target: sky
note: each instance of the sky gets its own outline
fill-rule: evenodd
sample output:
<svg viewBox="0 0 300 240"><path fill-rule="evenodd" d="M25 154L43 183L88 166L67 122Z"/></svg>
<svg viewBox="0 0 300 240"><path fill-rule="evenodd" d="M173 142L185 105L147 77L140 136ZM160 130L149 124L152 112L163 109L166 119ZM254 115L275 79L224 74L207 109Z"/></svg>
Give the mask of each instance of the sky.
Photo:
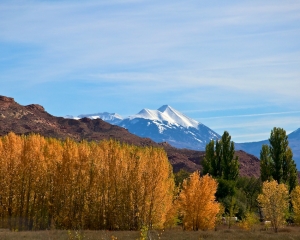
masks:
<svg viewBox="0 0 300 240"><path fill-rule="evenodd" d="M117 113L124 117L138 113L143 108L156 109L166 104L209 127L221 135L225 130L229 132L234 142L248 142L268 139L272 127L282 127L289 133L300 127L300 1L296 0L244 0L212 1L190 0L103 0L99 1L55 0L28 0L24 1L0 0L0 95L12 97L22 105L36 103L44 106L45 110L55 116L76 115L103 112Z"/></svg>

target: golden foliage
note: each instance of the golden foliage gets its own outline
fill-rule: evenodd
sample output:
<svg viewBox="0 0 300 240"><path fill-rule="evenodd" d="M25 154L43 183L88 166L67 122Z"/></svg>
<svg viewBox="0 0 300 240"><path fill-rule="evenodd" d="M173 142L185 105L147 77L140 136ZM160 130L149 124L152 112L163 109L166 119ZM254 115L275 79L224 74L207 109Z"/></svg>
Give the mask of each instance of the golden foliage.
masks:
<svg viewBox="0 0 300 240"><path fill-rule="evenodd" d="M289 195L287 187L285 184L278 184L277 181L273 180L274 181L265 181L263 184L262 190L262 194L259 194L258 199L257 199L261 207L266 219L271 221L271 224L275 231L276 233L280 227L284 225L285 221L285 218L288 211L288 207Z"/></svg>
<svg viewBox="0 0 300 240"><path fill-rule="evenodd" d="M142 226L155 227L162 227L166 220L166 216L172 207L174 187L174 180L171 166L164 151L156 148L131 146L114 141L90 142L85 141L78 143L69 139L62 141L37 135L20 136L10 133L0 139L0 227L21 230L36 230L49 228L54 225L58 229L114 229L125 230L138 229Z"/></svg>
<svg viewBox="0 0 300 240"><path fill-rule="evenodd" d="M194 172L189 178L183 182L182 190L179 195L178 202L179 211L183 217L183 221L184 229L201 230L211 229L215 227L216 217L220 209L220 205L215 200L215 193L217 189L217 181L208 175L203 176L205 177L200 178L199 172Z"/></svg>
<svg viewBox="0 0 300 240"><path fill-rule="evenodd" d="M291 196L291 200L293 208L294 214L294 219L297 224L300 224L300 186L296 186L294 190L292 191Z"/></svg>
<svg viewBox="0 0 300 240"><path fill-rule="evenodd" d="M248 212L245 214L245 218L243 219L242 220L239 224L240 227L244 229L249 231L250 230L254 230L254 226L258 223L259 223L259 219L257 215L253 212Z"/></svg>

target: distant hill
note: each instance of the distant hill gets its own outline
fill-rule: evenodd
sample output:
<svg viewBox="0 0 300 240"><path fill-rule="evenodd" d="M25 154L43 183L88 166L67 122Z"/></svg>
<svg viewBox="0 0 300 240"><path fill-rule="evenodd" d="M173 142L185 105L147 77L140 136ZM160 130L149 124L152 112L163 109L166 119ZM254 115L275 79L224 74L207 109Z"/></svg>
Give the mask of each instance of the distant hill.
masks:
<svg viewBox="0 0 300 240"><path fill-rule="evenodd" d="M235 149L238 150L242 150L255 156L259 158L260 156L260 152L262 148L262 145L265 144L269 145L269 140L263 140L263 141L244 143L235 143ZM297 166L297 169L300 169L300 128L295 131L289 134L288 137L289 145L292 150L294 155L293 158L294 159Z"/></svg>

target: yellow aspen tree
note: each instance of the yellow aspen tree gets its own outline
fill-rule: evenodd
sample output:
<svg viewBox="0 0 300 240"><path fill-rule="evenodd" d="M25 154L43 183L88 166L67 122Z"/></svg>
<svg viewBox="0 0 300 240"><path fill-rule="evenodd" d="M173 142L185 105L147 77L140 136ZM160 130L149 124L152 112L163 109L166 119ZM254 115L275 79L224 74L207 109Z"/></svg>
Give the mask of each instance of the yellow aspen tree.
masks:
<svg viewBox="0 0 300 240"><path fill-rule="evenodd" d="M77 221L76 216L76 210L74 205L75 197L75 187L77 187L72 184L75 184L76 173L75 173L78 167L78 143L70 139L65 139L63 146L62 165L61 167L60 178L62 190L61 195L61 219L64 227L68 229L75 228L73 223Z"/></svg>
<svg viewBox="0 0 300 240"><path fill-rule="evenodd" d="M59 228L59 222L57 218L60 214L59 203L61 201L60 190L59 190L61 182L59 181L60 175L60 171L62 159L62 154L63 150L61 141L53 138L46 138L46 144L44 150L44 156L46 167L46 182L47 198L46 196L48 207L47 227L48 229L52 226Z"/></svg>
<svg viewBox="0 0 300 240"><path fill-rule="evenodd" d="M153 152L154 157L156 161L154 162L151 161L151 157L148 161L152 163L153 170L156 172L156 179L153 179L154 187L151 192L152 196L155 195L152 199L152 206L151 212L153 215L152 219L156 221L156 226L162 227L166 220L167 214L172 207L173 197L175 185L175 182L172 167L168 159L166 152L162 149L156 149L150 148ZM155 170L158 165L159 171Z"/></svg>
<svg viewBox="0 0 300 240"><path fill-rule="evenodd" d="M90 154L90 149L89 145L87 141L83 141L78 144L78 158L76 163L75 164L75 169L73 183L74 192L75 194L73 202L74 206L73 215L74 217L73 221L73 225L76 229L81 228L79 229L83 229L85 224L85 215L86 197L88 182L88 166Z"/></svg>
<svg viewBox="0 0 300 240"><path fill-rule="evenodd" d="M49 228L53 224L56 228L67 229L105 229L136 230L144 226L149 227L162 227L166 219L166 215L172 207L172 202L174 190L174 180L171 166L168 161L166 154L162 149L138 147L120 143L112 140L108 140L97 143L93 142L89 143L85 141L79 143L69 139L62 141L50 138L45 138L39 135L19 136L12 133L0 138L0 219L1 227L7 227L20 230L37 230Z"/></svg>
<svg viewBox="0 0 300 240"><path fill-rule="evenodd" d="M129 159L128 172L128 186L129 200L128 204L130 209L130 212L128 217L130 222L130 226L129 224L130 229L139 229L141 226L141 220L142 213L140 212L142 203L144 187L141 180L142 178L142 151L136 147L132 146L127 146L129 147L128 151L128 155L127 158Z"/></svg>
<svg viewBox="0 0 300 240"><path fill-rule="evenodd" d="M4 165L3 160L3 149L2 138L0 138L0 194L0 227L3 228L5 226L4 221L5 214L4 211L5 205L4 207L5 197L3 190L4 187L3 184L5 181L6 176L5 175L5 170L3 168Z"/></svg>
<svg viewBox="0 0 300 240"><path fill-rule="evenodd" d="M294 219L297 224L300 224L300 186L296 186L292 192L291 193L291 199L294 215Z"/></svg>
<svg viewBox="0 0 300 240"><path fill-rule="evenodd" d="M20 164L20 160L22 153L23 143L21 137L13 133L10 133L2 138L2 157L1 166L3 177L3 182L1 182L1 195L3 195L2 209L3 211L3 219L7 223L3 226L10 229L17 229L18 204L17 199L18 199L17 190L20 184L18 171L23 167Z"/></svg>
<svg viewBox="0 0 300 240"><path fill-rule="evenodd" d="M27 136L23 136L24 145L23 154L21 158L22 164L23 169L26 176L25 187L26 188L25 195L25 228L31 230L36 230L45 227L45 217L47 210L45 209L47 206L46 202L45 175L46 171L47 171L44 159L44 151L45 141L44 137L34 134Z"/></svg>
<svg viewBox="0 0 300 240"><path fill-rule="evenodd" d="M93 143L91 145L90 143L91 149L89 168L89 191L88 196L89 200L88 203L87 208L90 214L88 215L90 216L86 221L89 229L104 229L104 204L105 206L104 199L104 191L106 183L105 180L105 167L104 154L103 150L99 144Z"/></svg>
<svg viewBox="0 0 300 240"><path fill-rule="evenodd" d="M108 200L108 183L109 185L108 172L109 167L108 164L107 149L108 143L107 141L103 141L98 144L92 152L93 157L95 160L95 165L96 169L94 172L94 177L95 181L94 188L95 199L97 200L96 203L97 208L95 208L95 217L97 223L98 221L98 227L101 229L106 229L106 221L107 213L106 215L107 210ZM92 209L94 209L92 205Z"/></svg>
<svg viewBox="0 0 300 240"><path fill-rule="evenodd" d="M275 232L278 232L278 229L284 225L286 217L288 212L289 200L289 195L287 186L284 184L279 184L274 180L272 181L264 181L262 189L262 194L259 194L258 199L257 199L261 207L266 219L271 221L271 224Z"/></svg>
<svg viewBox="0 0 300 240"><path fill-rule="evenodd" d="M203 176L205 177L200 178L199 172L193 172L188 179L184 180L183 184L182 189L178 198L178 205L180 214L183 216L183 225L184 229L193 230L200 230L214 229L216 221L216 217L220 209L220 205L216 202L215 198L215 194L217 189L217 181L208 175Z"/></svg>

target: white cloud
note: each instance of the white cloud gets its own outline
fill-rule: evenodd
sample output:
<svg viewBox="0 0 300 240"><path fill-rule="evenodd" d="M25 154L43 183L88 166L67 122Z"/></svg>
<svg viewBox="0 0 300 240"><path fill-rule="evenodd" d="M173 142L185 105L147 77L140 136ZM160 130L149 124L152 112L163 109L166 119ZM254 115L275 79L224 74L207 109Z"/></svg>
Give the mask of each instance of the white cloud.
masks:
<svg viewBox="0 0 300 240"><path fill-rule="evenodd" d="M93 84L93 88L73 88L78 94L83 92L95 94L98 89L106 89L105 99L119 95L133 104L138 97L143 97L143 102L159 102L169 100L175 103L194 104L198 102L202 104L204 109L226 108L231 109L260 104L278 106L286 105L286 112L291 111L290 106L299 101L300 52L299 37L300 2L294 1L229 1L225 2L173 1L112 0L108 1L2 1L0 8L0 49L6 49L5 55L0 57L1 90L9 83L28 89L33 86L38 87L44 84L58 84L79 82L83 85ZM283 109L273 109L279 112Z"/></svg>
<svg viewBox="0 0 300 240"><path fill-rule="evenodd" d="M286 112L280 112L264 113L248 114L238 115L222 116L212 117L202 118L205 119L215 119L222 118L220 119L229 118L246 118L253 117L264 116L281 115L285 115L290 114L288 115L295 114L299 114L300 112L300 111L290 111Z"/></svg>

